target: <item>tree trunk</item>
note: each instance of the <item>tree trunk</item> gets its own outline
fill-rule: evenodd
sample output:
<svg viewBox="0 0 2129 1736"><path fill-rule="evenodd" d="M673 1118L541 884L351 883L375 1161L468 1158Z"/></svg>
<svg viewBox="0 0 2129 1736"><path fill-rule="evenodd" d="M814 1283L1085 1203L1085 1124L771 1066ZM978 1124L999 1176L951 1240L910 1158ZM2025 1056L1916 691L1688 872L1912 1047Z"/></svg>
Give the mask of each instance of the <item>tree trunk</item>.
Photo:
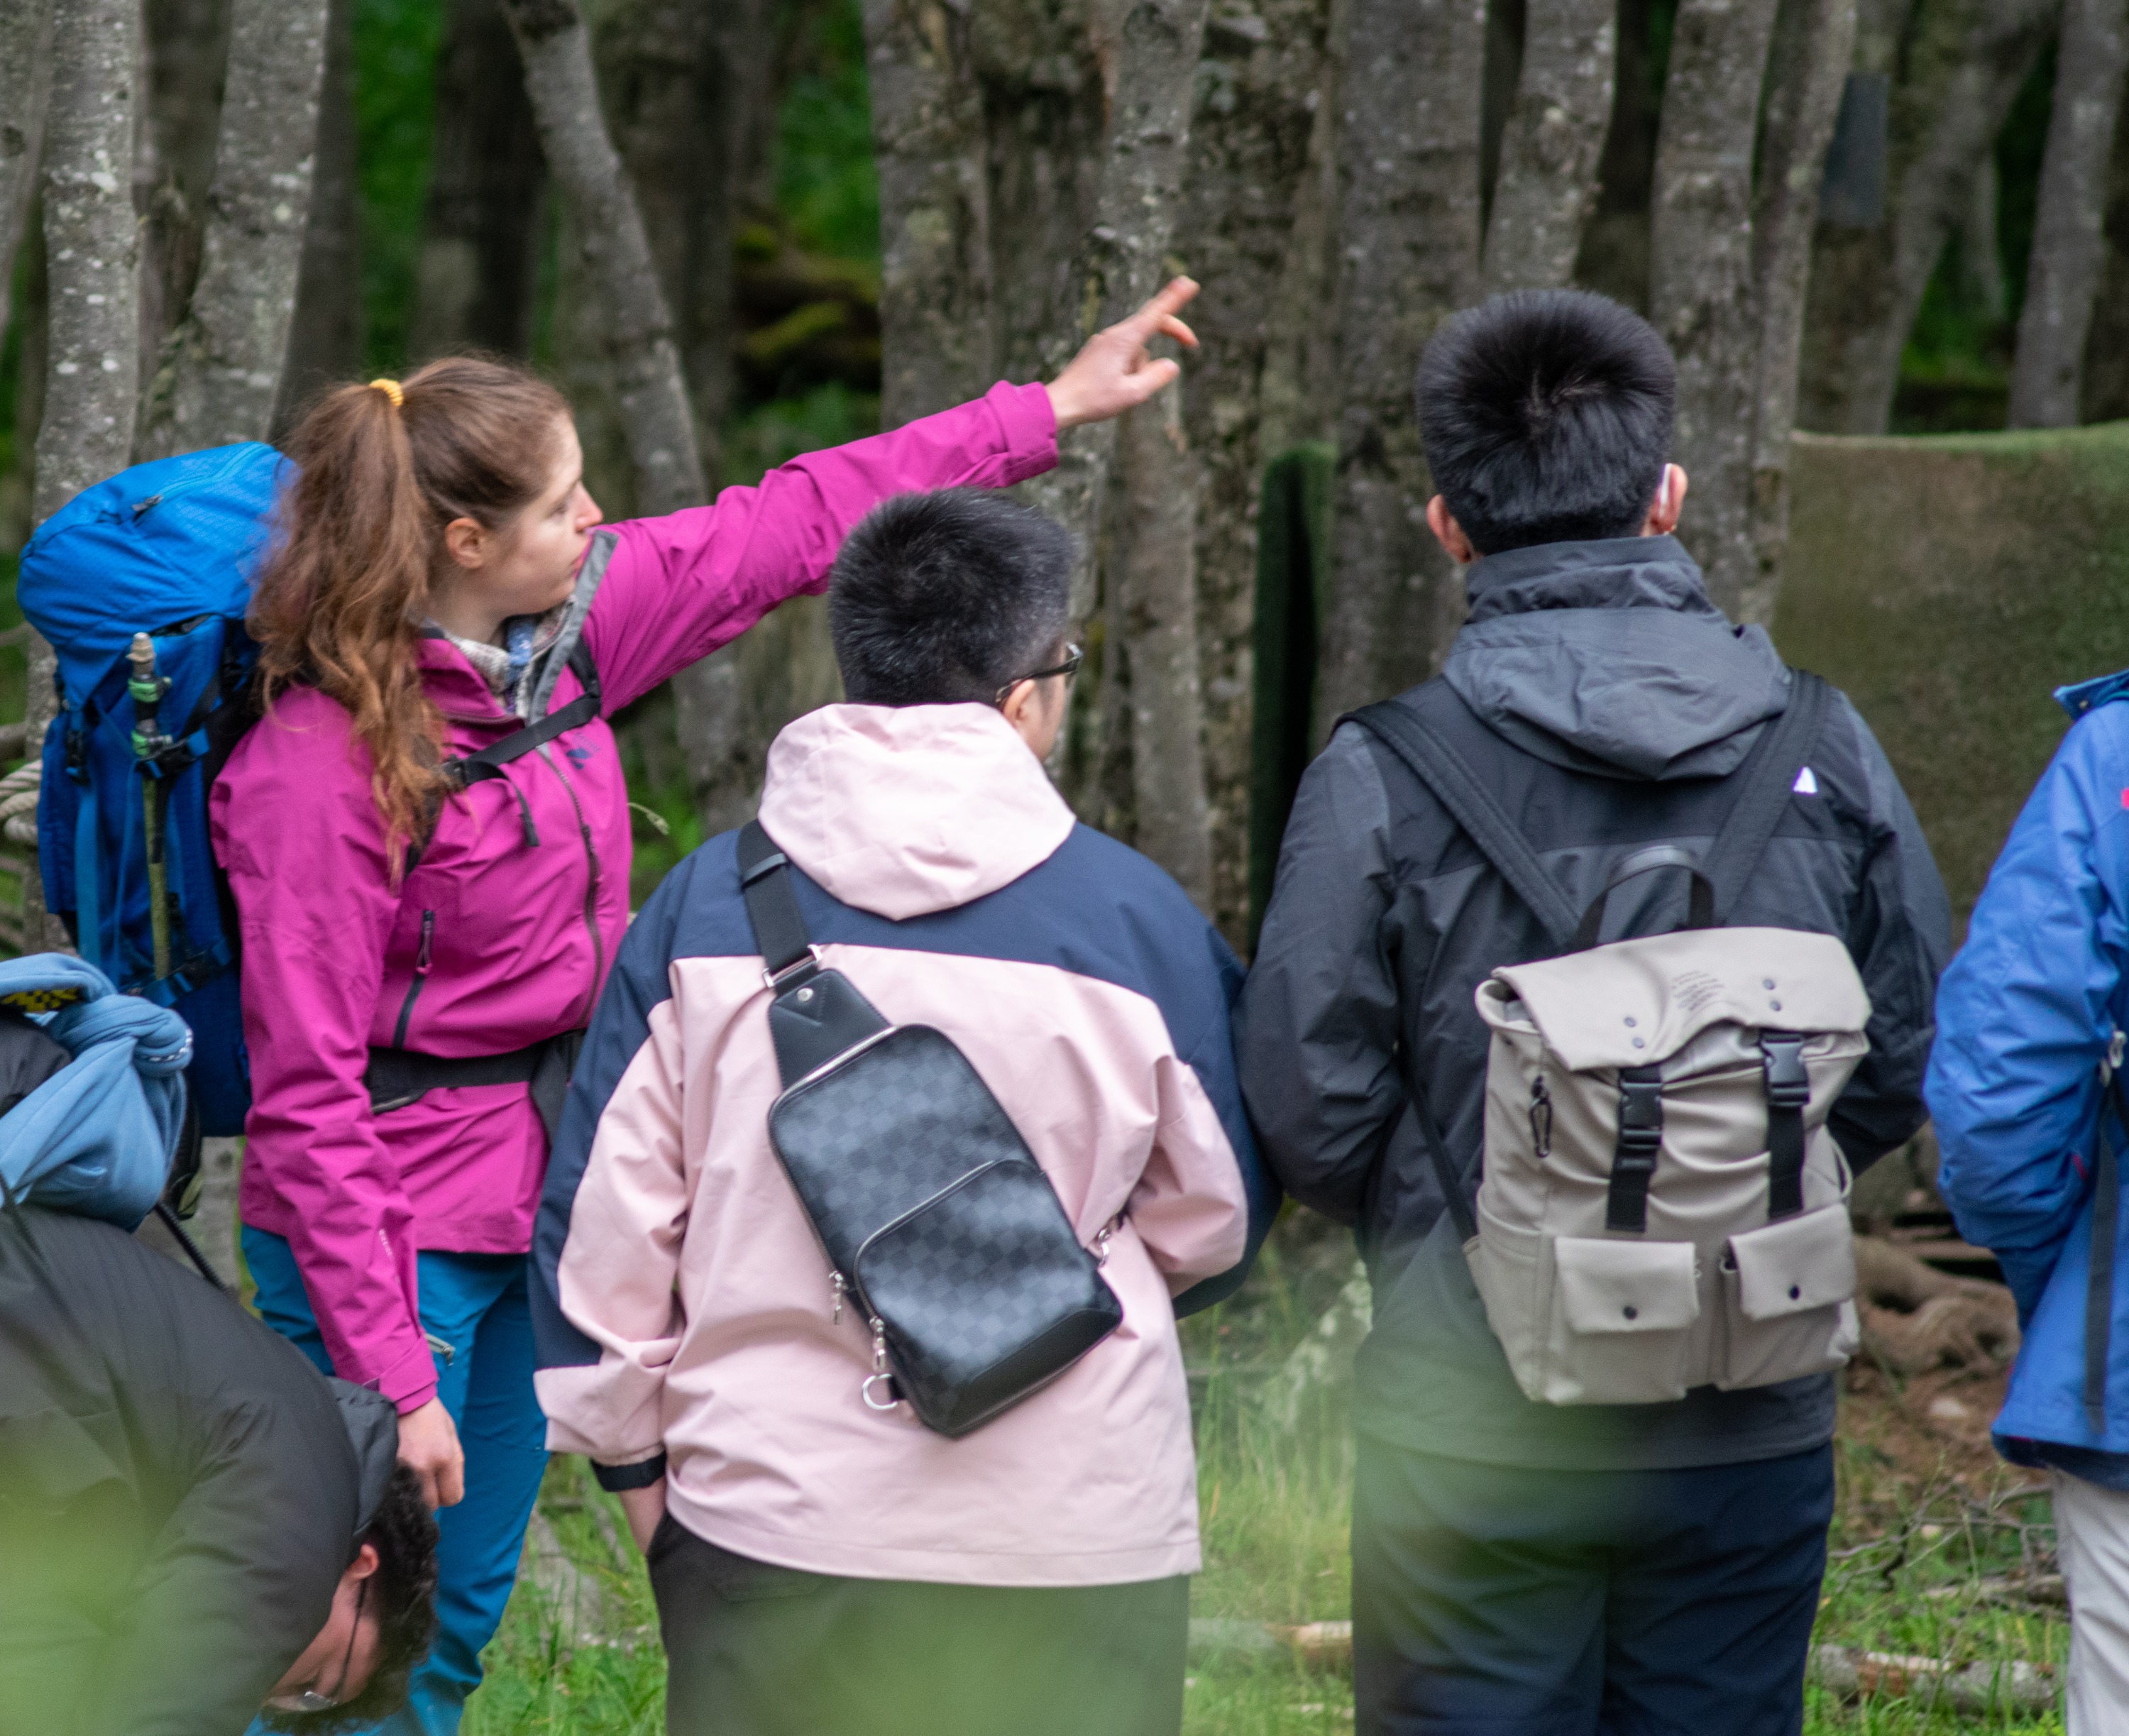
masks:
<svg viewBox="0 0 2129 1736"><path fill-rule="evenodd" d="M1414 370L1426 341L1445 317L1472 299L1479 279L1479 146L1485 17L1479 0L1351 0L1345 36L1338 160L1340 267L1332 314L1338 331L1341 410L1334 501L1333 563L1317 687L1318 739L1345 710L1398 691L1429 674L1460 598L1461 583L1431 541L1423 519L1430 488L1412 403Z"/></svg>
<svg viewBox="0 0 2129 1736"><path fill-rule="evenodd" d="M2108 168L2129 55L2129 0L2067 0L2060 36L2052 114L2045 152L2023 308L2021 314L2009 402L2010 427L2071 427L2078 419L2084 352L2105 253L2103 224Z"/></svg>
<svg viewBox="0 0 2129 1736"><path fill-rule="evenodd" d="M1613 0L1531 0L1516 99L1508 116L1488 222L1482 272L1483 293L1524 287L1555 287L1569 283L1598 190L1597 169L1610 122L1616 52Z"/></svg>
<svg viewBox="0 0 2129 1736"><path fill-rule="evenodd" d="M318 133L319 99L327 34L328 0L237 0L233 11L228 77L199 276L184 320L171 338L152 393L141 455L152 457L265 436L270 427L295 307Z"/></svg>
<svg viewBox="0 0 2129 1736"><path fill-rule="evenodd" d="M1641 311L1648 307L1650 202L1659 108L1650 64L1650 0L1620 0L1617 31L1617 53L1611 120L1598 168L1598 190L1575 265L1573 281Z"/></svg>
<svg viewBox="0 0 2129 1736"><path fill-rule="evenodd" d="M142 221L140 308L142 379L151 384L169 338L183 317L199 275L231 41L231 0L145 0L143 7L144 97L136 136L134 169L136 210Z"/></svg>
<svg viewBox="0 0 2129 1736"><path fill-rule="evenodd" d="M1174 876L1201 909L1211 911L1211 865L1198 652L1194 548L1199 476L1185 439L1174 391L1120 417L1113 442L1122 484L1113 570L1106 614L1108 642L1117 649L1127 689L1131 711L1132 842ZM1088 301L1099 295L1103 324L1124 316L1147 298L1166 277L1188 158L1191 112L1207 0L1136 0L1125 16L1118 53L1109 151L1089 260Z"/></svg>
<svg viewBox="0 0 2129 1736"><path fill-rule="evenodd" d="M624 426L637 475L637 509L654 516L700 503L705 496L704 478L670 319L635 195L603 120L588 31L573 0L503 0L505 12L519 45L543 150L555 179L576 218L584 265L599 289Z"/></svg>
<svg viewBox="0 0 2129 1736"><path fill-rule="evenodd" d="M7 0L0 5L0 341L4 341L7 327L17 253L33 203L45 127L50 84L51 44L51 0Z"/></svg>
<svg viewBox="0 0 2129 1736"><path fill-rule="evenodd" d="M741 35L769 31L763 0L729 0L708 8L692 0L627 0L607 6L599 18L596 43L603 98L614 139L636 195L674 327L706 474L714 477L731 392L732 255L736 164L733 115L745 109L728 50Z"/></svg>
<svg viewBox="0 0 2129 1736"><path fill-rule="evenodd" d="M1678 411L1674 453L1694 484L1682 537L1704 570L1712 598L1727 610L1736 610L1757 571L1752 537L1753 432L1759 329L1753 281L1752 163L1760 99L1776 15L1775 0L1682 0L1676 21L1659 133L1652 203L1650 317L1678 358Z"/></svg>
<svg viewBox="0 0 2129 1736"><path fill-rule="evenodd" d="M937 0L865 0L864 16L874 135L882 213L882 427L888 429L978 395L991 383L995 346L990 326L991 269L984 95L975 69L966 12Z"/></svg>
<svg viewBox="0 0 2129 1736"><path fill-rule="evenodd" d="M1331 412L1316 363L1324 348L1322 307L1329 270L1326 186L1336 103L1324 99L1330 0L1263 0L1249 15L1208 17L1175 251L1204 289L1187 313L1203 346L1188 362L1179 392L1183 427L1200 475L1195 551L1198 652L1214 918L1238 947L1247 942L1255 674L1251 653L1260 491L1266 464L1291 445L1327 432Z"/></svg>
<svg viewBox="0 0 2129 1736"><path fill-rule="evenodd" d="M1777 20L1760 160L1760 189L1754 220L1753 274L1757 308L1756 386L1750 506L1753 565L1736 605L1737 620L1765 625L1773 620L1787 540L1789 507L1788 472L1795 419L1804 308L1820 190L1855 32L1855 0L1786 0Z"/></svg>
<svg viewBox="0 0 2129 1736"><path fill-rule="evenodd" d="M522 358L530 353L547 174L515 44L498 0L452 0L436 69L434 136L409 342L410 360L417 363L471 347Z"/></svg>
<svg viewBox="0 0 2129 1736"><path fill-rule="evenodd" d="M1875 231L1820 231L1811 278L1799 419L1808 427L1827 433L1884 433L1897 389L1901 354L1947 239L1967 216L1974 182L2060 12L2061 0L1918 0L1911 20L1893 9L1888 21L1905 26L1895 33L1861 10L1872 27L1859 33L1859 47L1877 48L1891 33L1900 75L1892 93L1891 208L1885 226Z"/></svg>
<svg viewBox="0 0 2129 1736"><path fill-rule="evenodd" d="M49 279L48 370L37 441L33 522L40 522L82 489L124 468L131 452L137 403L139 251L131 181L140 96L141 23L137 0L54 0L51 103L45 156L43 206ZM40 637L30 638L26 740L38 743L56 709L54 654ZM61 926L46 913L33 861L25 876L24 950L45 950L65 944Z"/></svg>
<svg viewBox="0 0 2129 1736"><path fill-rule="evenodd" d="M2084 357L2079 420L2086 423L2129 417L2129 126L2117 124L2110 165L2103 227L2106 253Z"/></svg>
<svg viewBox="0 0 2129 1736"><path fill-rule="evenodd" d="M296 303L274 424L276 437L291 424L303 406L325 388L355 377L362 368L364 311L361 293L360 189L357 184L352 27L354 0L331 0L310 201L300 262Z"/></svg>

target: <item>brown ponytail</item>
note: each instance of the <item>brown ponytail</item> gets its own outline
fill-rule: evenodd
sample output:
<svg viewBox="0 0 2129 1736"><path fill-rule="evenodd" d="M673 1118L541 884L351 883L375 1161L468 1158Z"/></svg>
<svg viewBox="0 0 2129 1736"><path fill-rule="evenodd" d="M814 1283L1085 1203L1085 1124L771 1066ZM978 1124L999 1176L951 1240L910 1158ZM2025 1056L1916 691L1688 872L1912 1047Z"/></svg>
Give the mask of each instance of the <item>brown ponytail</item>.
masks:
<svg viewBox="0 0 2129 1736"><path fill-rule="evenodd" d="M308 411L283 446L302 474L282 504L279 541L261 572L248 622L260 646L265 704L291 684L313 684L349 711L356 737L371 752L373 796L393 842L417 837L450 785L436 770L445 742L444 721L422 686L416 650L448 522L463 517L497 529L541 492L557 455L556 428L569 407L555 389L514 366L464 357L431 362L404 382L397 403L384 386L347 385L331 392Z"/></svg>

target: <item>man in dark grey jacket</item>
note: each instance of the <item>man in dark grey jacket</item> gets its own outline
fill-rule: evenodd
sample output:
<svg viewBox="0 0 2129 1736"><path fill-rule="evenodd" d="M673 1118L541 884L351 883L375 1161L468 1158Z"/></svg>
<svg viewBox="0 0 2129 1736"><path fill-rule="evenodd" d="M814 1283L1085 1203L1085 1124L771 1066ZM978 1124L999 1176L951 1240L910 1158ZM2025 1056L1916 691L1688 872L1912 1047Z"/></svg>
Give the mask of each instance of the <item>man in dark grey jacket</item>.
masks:
<svg viewBox="0 0 2129 1736"><path fill-rule="evenodd" d="M1374 1327L1359 1357L1354 1587L1360 1729L1365 1733L1793 1733L1801 1726L1803 1667L1821 1579L1831 1495L1832 1376L1637 1406L1551 1407L1523 1397L1488 1327L1422 1142L1405 1062L1471 1191L1477 1188L1488 1037L1472 996L1493 969L1552 952L1543 928L1419 780L1375 737L1346 723L1302 781L1239 1021L1244 1090L1267 1158L1292 1195L1355 1228L1374 1281ZM1687 479L1669 458L1674 391L1671 356L1646 323L1598 296L1553 290L1501 296L1444 327L1419 370L1421 426L1437 487L1429 523L1467 571L1469 613L1439 678L1458 698L1437 732L1497 799L1578 911L1627 856L1660 843L1704 851L1739 792L1734 772L1788 703L1791 677L1761 628L1733 627L1709 601L1696 565L1674 537ZM1935 983L1949 947L1946 898L1915 816L1869 727L1837 699L1731 921L1836 933L1847 942L1871 997L1870 1048L1828 1123L1856 1171L1901 1144L1920 1127ZM1682 873L1631 880L1611 899L1605 939L1679 927L1686 910Z"/></svg>

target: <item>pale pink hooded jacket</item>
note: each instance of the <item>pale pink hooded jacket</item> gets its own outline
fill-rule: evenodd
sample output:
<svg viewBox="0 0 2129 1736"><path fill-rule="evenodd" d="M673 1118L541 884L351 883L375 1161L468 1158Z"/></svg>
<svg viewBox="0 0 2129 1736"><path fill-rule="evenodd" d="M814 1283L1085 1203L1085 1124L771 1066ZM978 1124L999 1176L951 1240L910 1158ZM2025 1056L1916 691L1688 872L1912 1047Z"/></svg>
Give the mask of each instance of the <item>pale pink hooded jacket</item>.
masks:
<svg viewBox="0 0 2129 1736"><path fill-rule="evenodd" d="M740 894L732 833L707 844L673 873L631 932L578 1068L536 1239L534 1300L550 1448L588 1454L624 1481L647 1481L664 1455L669 1511L691 1532L750 1558L835 1575L1005 1586L1117 1584L1193 1571L1199 1551L1189 1407L1171 1296L1223 1275L1228 1288L1270 1205L1241 1114L1227 1029L1241 966L1173 881L1142 856L1076 823L1036 759L997 711L975 704L892 709L841 704L785 729L771 750L760 821L798 869L801 904L822 955L892 1021L936 1026L961 1047L1028 1142L1085 1243L1118 1223L1104 1273L1124 1305L1123 1325L1050 1385L959 1441L931 1433L903 1406L883 1415L861 1402L869 1338L854 1307L836 1319L828 1261L768 1141L766 1115L781 1086L765 1019L769 997Z"/></svg>

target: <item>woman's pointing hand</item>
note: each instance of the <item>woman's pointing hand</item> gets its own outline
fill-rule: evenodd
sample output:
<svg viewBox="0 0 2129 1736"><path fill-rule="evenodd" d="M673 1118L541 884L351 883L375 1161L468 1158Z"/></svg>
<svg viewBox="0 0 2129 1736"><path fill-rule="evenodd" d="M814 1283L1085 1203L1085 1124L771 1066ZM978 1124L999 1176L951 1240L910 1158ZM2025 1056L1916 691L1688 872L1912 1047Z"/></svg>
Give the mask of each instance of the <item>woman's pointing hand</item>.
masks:
<svg viewBox="0 0 2129 1736"><path fill-rule="evenodd" d="M1151 358L1146 347L1155 336L1167 336L1194 350L1198 340L1177 314L1198 292L1198 284L1186 277L1177 277L1134 314L1093 335L1048 389L1060 430L1109 418L1145 402L1179 376L1180 367L1174 360Z"/></svg>

